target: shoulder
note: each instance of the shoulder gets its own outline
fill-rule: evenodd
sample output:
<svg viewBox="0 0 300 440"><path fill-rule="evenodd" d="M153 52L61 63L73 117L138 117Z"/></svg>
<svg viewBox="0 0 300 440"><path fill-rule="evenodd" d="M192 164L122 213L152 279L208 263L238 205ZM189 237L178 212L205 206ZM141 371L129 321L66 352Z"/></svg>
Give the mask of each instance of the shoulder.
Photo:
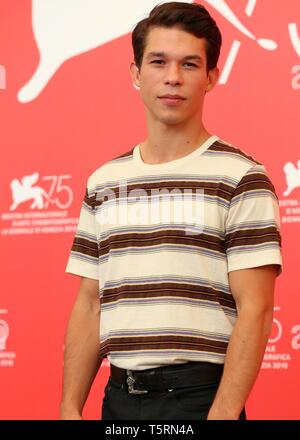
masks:
<svg viewBox="0 0 300 440"><path fill-rule="evenodd" d="M120 167L123 167L124 165L128 166L128 163L132 160L134 147L125 152L112 158L104 163L100 166L93 172L89 176L87 182L87 188L89 192L95 192L96 190L100 190L102 185L108 182L113 179L116 174L120 175Z"/></svg>
<svg viewBox="0 0 300 440"><path fill-rule="evenodd" d="M224 159L231 161L236 164L237 163L243 164L247 168L251 168L256 165L263 165L256 158L251 155L244 149L231 143L220 138L218 138L209 148L209 153L216 157L220 156Z"/></svg>
<svg viewBox="0 0 300 440"><path fill-rule="evenodd" d="M245 149L231 143L220 138L218 138L208 149L205 154L209 158L211 159L211 166L225 174L229 177L232 178L236 185L243 179L250 180L256 177L258 174L267 176L267 172L263 163L262 163Z"/></svg>

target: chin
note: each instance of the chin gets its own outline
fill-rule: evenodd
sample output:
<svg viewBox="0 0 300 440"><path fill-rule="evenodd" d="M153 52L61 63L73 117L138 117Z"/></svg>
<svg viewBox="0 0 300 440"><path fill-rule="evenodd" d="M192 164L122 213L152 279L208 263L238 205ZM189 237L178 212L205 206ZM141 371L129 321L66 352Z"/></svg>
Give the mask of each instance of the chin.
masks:
<svg viewBox="0 0 300 440"><path fill-rule="evenodd" d="M160 122L164 124L173 125L175 125L184 122L184 121L186 118L182 116L184 115L175 114L175 111L172 115L171 111L170 113L164 112L166 113L156 113L155 118Z"/></svg>
<svg viewBox="0 0 300 440"><path fill-rule="evenodd" d="M164 124L170 126L175 126L180 124L184 121L172 120L162 120L164 121L160 121Z"/></svg>
<svg viewBox="0 0 300 440"><path fill-rule="evenodd" d="M168 117L159 118L160 122L167 125L178 125L184 122L185 120L184 118L180 118L172 116Z"/></svg>

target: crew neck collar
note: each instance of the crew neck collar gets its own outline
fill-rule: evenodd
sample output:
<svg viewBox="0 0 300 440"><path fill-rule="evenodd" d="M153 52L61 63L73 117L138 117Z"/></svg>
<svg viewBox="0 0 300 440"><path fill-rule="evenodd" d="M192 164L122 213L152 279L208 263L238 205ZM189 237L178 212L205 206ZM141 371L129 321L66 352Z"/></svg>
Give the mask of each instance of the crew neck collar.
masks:
<svg viewBox="0 0 300 440"><path fill-rule="evenodd" d="M217 140L220 139L215 135L211 135L205 142L201 144L194 150L190 153L180 158L170 161L164 163L156 164L149 164L144 162L141 156L140 147L141 143L135 146L133 150L133 159L136 164L141 168L145 170L153 170L151 171L160 170L166 170L174 168L182 165L200 155Z"/></svg>

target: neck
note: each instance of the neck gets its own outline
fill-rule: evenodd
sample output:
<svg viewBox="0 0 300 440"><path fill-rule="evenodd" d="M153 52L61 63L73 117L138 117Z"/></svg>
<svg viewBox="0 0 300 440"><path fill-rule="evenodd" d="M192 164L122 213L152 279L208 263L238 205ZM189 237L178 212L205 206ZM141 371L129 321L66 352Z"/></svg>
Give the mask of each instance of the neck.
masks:
<svg viewBox="0 0 300 440"><path fill-rule="evenodd" d="M147 117L148 134L148 138L141 144L140 151L143 161L150 164L158 164L178 159L190 153L197 148L211 136L211 135L205 128L199 118L195 121L189 120L188 123L175 125L167 125L159 121L148 120Z"/></svg>

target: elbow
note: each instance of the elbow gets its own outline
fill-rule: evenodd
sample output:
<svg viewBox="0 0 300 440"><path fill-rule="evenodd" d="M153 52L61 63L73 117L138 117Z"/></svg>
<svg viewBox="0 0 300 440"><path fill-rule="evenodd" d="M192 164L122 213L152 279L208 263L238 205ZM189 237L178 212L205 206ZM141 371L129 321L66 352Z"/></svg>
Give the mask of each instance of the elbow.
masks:
<svg viewBox="0 0 300 440"><path fill-rule="evenodd" d="M271 309L265 312L263 317L264 321L263 320L264 325L263 330L264 328L264 333L265 337L269 338L271 333L273 321L273 306Z"/></svg>
<svg viewBox="0 0 300 440"><path fill-rule="evenodd" d="M247 308L245 304L238 310L238 318L242 321L248 322L251 326L255 325L256 327L260 327L261 334L264 339L268 339L271 333L273 321L273 304L263 305L259 306L255 306L248 304Z"/></svg>
<svg viewBox="0 0 300 440"><path fill-rule="evenodd" d="M266 309L257 311L257 313L253 316L258 326L260 326L261 330L261 334L264 340L268 340L270 336L272 328L273 320L273 306L271 309L271 307Z"/></svg>

